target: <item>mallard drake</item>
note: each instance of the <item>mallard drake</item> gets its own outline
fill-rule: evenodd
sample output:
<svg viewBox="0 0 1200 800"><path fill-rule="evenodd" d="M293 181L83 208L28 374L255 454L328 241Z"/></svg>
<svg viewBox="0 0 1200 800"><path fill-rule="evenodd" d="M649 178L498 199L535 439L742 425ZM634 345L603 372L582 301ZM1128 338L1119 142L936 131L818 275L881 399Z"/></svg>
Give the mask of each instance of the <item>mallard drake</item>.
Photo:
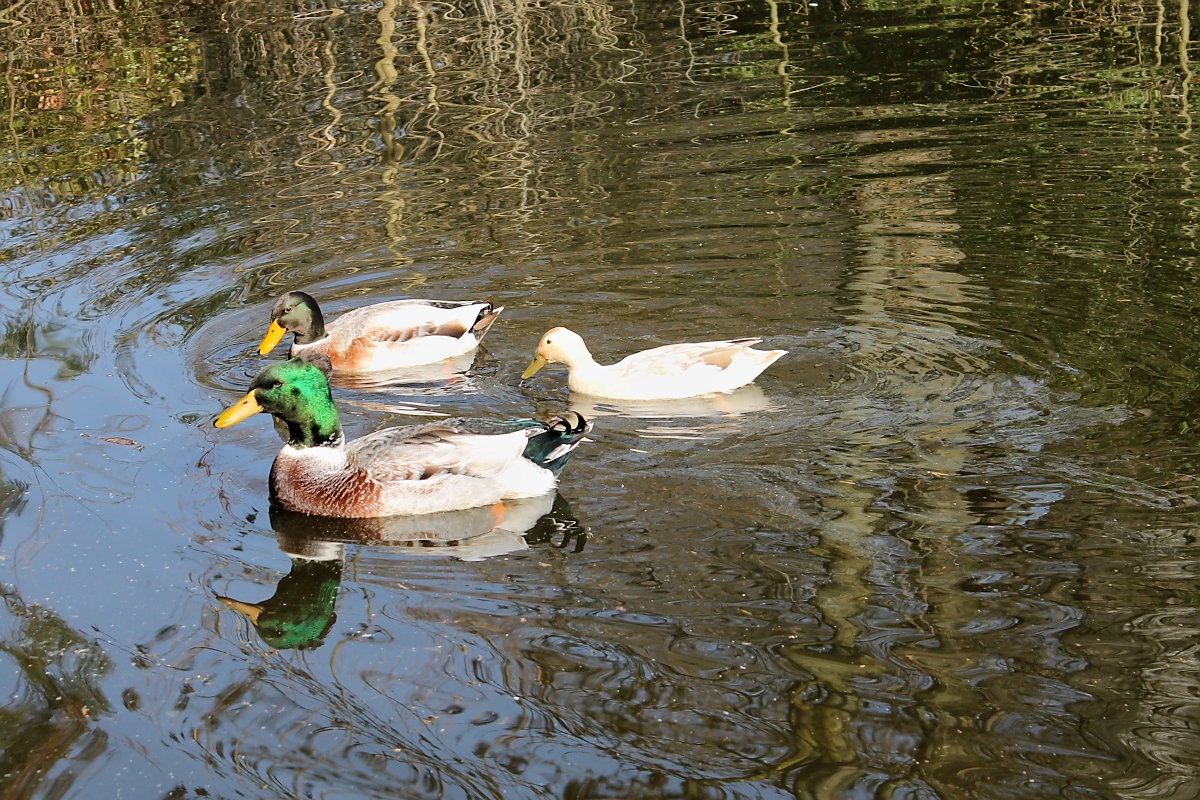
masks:
<svg viewBox="0 0 1200 800"><path fill-rule="evenodd" d="M786 354L786 350L761 351L752 348L761 338L665 345L633 354L612 365L601 365L595 361L582 338L568 328L558 326L548 331L539 342L534 358L521 379L528 379L548 363L562 363L568 367L568 386L574 392L605 398L628 400L659 400L684 398L719 392L728 392L751 382L774 361Z"/></svg>
<svg viewBox="0 0 1200 800"><path fill-rule="evenodd" d="M554 489L559 472L592 425L582 416L571 412L547 425L533 420L445 420L378 431L346 444L324 371L307 359L295 358L264 367L255 377L250 392L214 420L217 427L226 428L264 410L286 423L289 438L272 465L269 484L272 499L284 508L312 515L357 518L430 513L491 505L505 499L540 496Z"/></svg>
<svg viewBox="0 0 1200 800"><path fill-rule="evenodd" d="M326 354L335 371L358 372L394 369L439 362L473 351L502 310L486 302L451 302L420 300L401 300L371 305L348 312L327 325L316 301L305 292L293 291L281 296L272 307L272 321L258 349L259 355L267 355L289 331L295 335L288 356L295 357L306 351Z"/></svg>

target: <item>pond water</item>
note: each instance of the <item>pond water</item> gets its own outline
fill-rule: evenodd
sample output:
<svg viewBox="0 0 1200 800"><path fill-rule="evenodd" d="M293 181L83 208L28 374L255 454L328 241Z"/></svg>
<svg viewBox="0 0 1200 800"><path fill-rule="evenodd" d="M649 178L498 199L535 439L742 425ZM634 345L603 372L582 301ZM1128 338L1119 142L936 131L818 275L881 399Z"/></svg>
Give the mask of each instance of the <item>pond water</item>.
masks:
<svg viewBox="0 0 1200 800"><path fill-rule="evenodd" d="M7 798L1186 798L1200 795L1200 438L1196 409L1199 195L1189 5L1112 2L628 2L37 0L10 0L0 13L3 66L0 180L0 683L0 795ZM348 435L445 415L546 418L574 407L596 423L563 475L557 495L509 505L499 526L488 508L423 521L321 521L269 508L266 477L281 441L264 415L220 432L211 423L269 359L255 354L274 298L290 288L310 291L331 317L365 303L409 297L489 300L506 308L475 357L430 370L334 385ZM557 324L579 331L602 362L662 343L755 335L790 354L731 396L657 405L572 398L557 366L519 382L541 333Z"/></svg>

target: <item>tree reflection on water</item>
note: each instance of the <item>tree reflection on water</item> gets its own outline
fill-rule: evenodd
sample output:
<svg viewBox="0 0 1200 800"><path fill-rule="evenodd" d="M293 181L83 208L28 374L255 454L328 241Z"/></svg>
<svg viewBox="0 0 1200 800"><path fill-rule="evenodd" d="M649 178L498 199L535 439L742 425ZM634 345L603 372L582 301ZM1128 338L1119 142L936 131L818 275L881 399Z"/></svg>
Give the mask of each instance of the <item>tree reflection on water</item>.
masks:
<svg viewBox="0 0 1200 800"><path fill-rule="evenodd" d="M0 591L4 610L3 632L0 636L0 651L6 656L4 669L14 680L6 703L0 711L0 793L5 797L61 796L71 788L77 776L70 764L92 762L105 752L109 735L91 722L113 711L99 684L112 669L112 662L99 641L88 639L47 608L27 603L16 589L8 587ZM0 481L0 520L22 508L27 487L12 481Z"/></svg>

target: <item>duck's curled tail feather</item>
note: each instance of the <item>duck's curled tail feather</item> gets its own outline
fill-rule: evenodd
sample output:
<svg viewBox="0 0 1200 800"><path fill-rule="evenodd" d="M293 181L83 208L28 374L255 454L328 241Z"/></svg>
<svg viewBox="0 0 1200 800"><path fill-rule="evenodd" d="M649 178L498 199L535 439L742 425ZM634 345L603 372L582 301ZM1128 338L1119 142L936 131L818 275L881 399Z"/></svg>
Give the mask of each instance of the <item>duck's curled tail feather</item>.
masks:
<svg viewBox="0 0 1200 800"><path fill-rule="evenodd" d="M476 338L477 343L481 341L505 307L494 307L489 304L480 310L476 320L469 330Z"/></svg>
<svg viewBox="0 0 1200 800"><path fill-rule="evenodd" d="M562 417L555 420L540 431L531 436L523 452L524 457L557 475L561 473L574 449L580 444L592 427L592 423L576 412L569 412Z"/></svg>

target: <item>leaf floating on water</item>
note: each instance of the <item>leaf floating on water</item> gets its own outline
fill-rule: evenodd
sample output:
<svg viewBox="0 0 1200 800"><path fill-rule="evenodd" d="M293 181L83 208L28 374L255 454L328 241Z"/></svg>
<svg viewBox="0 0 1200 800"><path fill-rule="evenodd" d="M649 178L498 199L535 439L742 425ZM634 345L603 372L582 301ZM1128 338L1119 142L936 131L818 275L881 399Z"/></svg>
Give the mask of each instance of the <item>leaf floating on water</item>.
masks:
<svg viewBox="0 0 1200 800"><path fill-rule="evenodd" d="M134 440L123 437L113 437L93 436L87 433L81 433L80 435L86 437L96 439L108 443L125 446L132 446L138 451L142 451L145 447L140 445Z"/></svg>
<svg viewBox="0 0 1200 800"><path fill-rule="evenodd" d="M122 437L100 437L101 440L109 443L127 446L132 446L140 448L136 441Z"/></svg>

